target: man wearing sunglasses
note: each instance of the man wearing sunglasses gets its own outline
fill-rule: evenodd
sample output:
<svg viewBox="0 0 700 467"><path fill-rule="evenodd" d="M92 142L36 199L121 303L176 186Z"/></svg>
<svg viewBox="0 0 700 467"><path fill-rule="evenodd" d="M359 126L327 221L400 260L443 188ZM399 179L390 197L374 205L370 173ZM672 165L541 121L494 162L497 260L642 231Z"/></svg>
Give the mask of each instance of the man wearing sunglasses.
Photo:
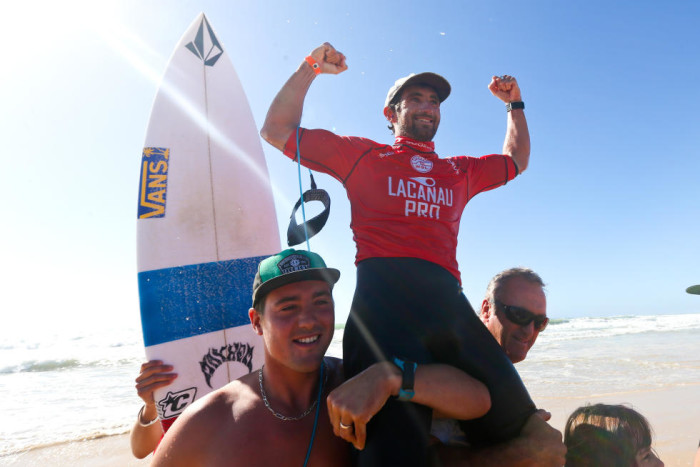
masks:
<svg viewBox="0 0 700 467"><path fill-rule="evenodd" d="M524 360L538 336L547 326L549 319L546 314L546 299L544 289L544 284L540 276L530 269L524 268L511 268L498 274L490 281L481 307L480 318L504 350L506 354L514 364Z"/></svg>
<svg viewBox="0 0 700 467"><path fill-rule="evenodd" d="M539 275L529 268L516 267L500 272L489 282L479 315L482 321L514 364L524 360L539 335L547 326L549 319L546 314L546 299L543 281ZM432 434L448 445L442 445L437 448L443 465L458 466L476 465L485 467L514 465L531 466L563 465L566 450L560 432L545 423L552 415L541 409L529 419L518 437L510 441L481 449L465 446L465 439L455 421L444 419L433 420Z"/></svg>

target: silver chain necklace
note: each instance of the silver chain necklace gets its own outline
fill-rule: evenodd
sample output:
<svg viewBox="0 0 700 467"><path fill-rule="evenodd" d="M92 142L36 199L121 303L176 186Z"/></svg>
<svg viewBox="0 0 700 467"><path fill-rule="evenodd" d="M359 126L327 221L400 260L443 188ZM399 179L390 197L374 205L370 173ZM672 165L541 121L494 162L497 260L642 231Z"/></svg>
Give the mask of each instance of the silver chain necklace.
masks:
<svg viewBox="0 0 700 467"><path fill-rule="evenodd" d="M264 403L268 410L277 418L284 421L297 421L307 416L316 406L321 395L322 389L327 379L327 372L322 370L326 369L323 361L321 364L322 367L321 372L325 374L324 382L319 387L318 395L308 409L301 414L295 417L289 417L277 412L270 406L263 384L263 372L264 364L259 371L259 383L261 395Z"/></svg>

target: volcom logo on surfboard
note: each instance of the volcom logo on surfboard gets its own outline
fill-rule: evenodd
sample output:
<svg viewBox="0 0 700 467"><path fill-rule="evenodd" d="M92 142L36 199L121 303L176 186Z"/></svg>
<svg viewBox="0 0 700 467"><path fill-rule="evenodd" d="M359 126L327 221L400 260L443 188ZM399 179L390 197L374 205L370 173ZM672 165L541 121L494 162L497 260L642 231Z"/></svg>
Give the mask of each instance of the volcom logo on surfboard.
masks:
<svg viewBox="0 0 700 467"><path fill-rule="evenodd" d="M223 53L223 50L219 42L205 17L204 16L194 40L186 45L186 47L202 60L206 66L214 66ZM206 27L206 35L204 29L205 25Z"/></svg>
<svg viewBox="0 0 700 467"><path fill-rule="evenodd" d="M247 367L249 374L252 370L252 363L254 346L246 343L233 343L226 346L223 346L218 349L212 348L209 351L200 362L201 369L208 386L212 388L211 379L217 369L225 362L237 362L241 363Z"/></svg>
<svg viewBox="0 0 700 467"><path fill-rule="evenodd" d="M155 218L160 218L165 217L168 172L169 158L169 148L162 148L150 147L144 149L142 155L141 176L139 194L138 219Z"/></svg>
<svg viewBox="0 0 700 467"><path fill-rule="evenodd" d="M177 392L168 392L166 396L158 402L158 407L159 405L161 419L166 419L174 417L183 412L185 408L195 400L196 393L197 391L195 386L194 387Z"/></svg>

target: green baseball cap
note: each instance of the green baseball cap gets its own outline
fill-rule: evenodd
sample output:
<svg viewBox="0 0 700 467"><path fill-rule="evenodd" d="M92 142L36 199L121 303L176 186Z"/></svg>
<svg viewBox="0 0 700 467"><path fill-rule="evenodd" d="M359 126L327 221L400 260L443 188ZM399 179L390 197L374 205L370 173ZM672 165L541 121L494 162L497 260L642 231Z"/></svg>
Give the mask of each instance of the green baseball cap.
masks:
<svg viewBox="0 0 700 467"><path fill-rule="evenodd" d="M287 249L275 255L262 260L259 264L253 284L253 306L272 290L291 283L308 280L322 280L326 282L332 287L339 280L340 272L336 269L327 267L321 256L310 251Z"/></svg>

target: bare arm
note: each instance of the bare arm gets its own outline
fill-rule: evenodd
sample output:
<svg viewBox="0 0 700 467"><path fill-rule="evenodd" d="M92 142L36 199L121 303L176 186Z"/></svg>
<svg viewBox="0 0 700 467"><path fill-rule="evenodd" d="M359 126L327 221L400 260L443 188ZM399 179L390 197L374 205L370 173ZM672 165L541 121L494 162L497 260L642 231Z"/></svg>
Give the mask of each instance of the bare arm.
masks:
<svg viewBox="0 0 700 467"><path fill-rule="evenodd" d="M188 407L175 421L163 438L154 454L151 466L156 467L160 466L175 467L195 467L206 464L206 456L211 451L216 438L215 431L222 429L221 416L227 413L227 406L213 404L211 394L206 396Z"/></svg>
<svg viewBox="0 0 700 467"><path fill-rule="evenodd" d="M366 424L384 405L389 397L398 395L402 380L401 373L397 366L390 362L381 362L373 365L331 392L327 400L330 419L336 435L352 443L359 449L364 449L366 437ZM487 388L480 382L460 370L450 366L441 364L417 365L414 388L415 394L411 401L430 407L454 418L467 419L477 418L487 413L490 408L490 398ZM346 425L354 425L354 429L341 429L340 422Z"/></svg>
<svg viewBox="0 0 700 467"><path fill-rule="evenodd" d="M503 147L503 154L510 156L514 161L518 167L521 173L526 170L529 162L530 150L530 141L527 123L523 109L514 109L508 112L506 134ZM493 95L506 103L521 101L522 98L520 89L514 77L507 75L499 77L497 76L492 77L492 81L489 85L489 89Z"/></svg>
<svg viewBox="0 0 700 467"><path fill-rule="evenodd" d="M139 414L140 419L136 421L131 430L130 441L132 453L136 458L143 459L155 450L163 434L162 425L158 422L147 426L143 426L158 418L158 415L153 394L155 390L169 385L178 375L170 372L174 368L169 365L164 365L162 361L153 360L142 364L140 373L136 380L137 393L144 402L144 408Z"/></svg>
<svg viewBox="0 0 700 467"><path fill-rule="evenodd" d="M506 465L516 467L562 467L565 463L566 448L562 442L562 436L560 432L546 423L550 416L547 412L539 411L529 418L518 437L510 441L479 449L473 449L468 447L439 445L437 449L441 462L448 467L468 467L472 466L487 467L498 467Z"/></svg>
<svg viewBox="0 0 700 467"><path fill-rule="evenodd" d="M163 430L160 421L149 426L144 426L140 423L145 423L158 417L154 403L152 406L147 405L142 414L140 414L140 419L135 422L131 430L130 438L130 442L132 453L136 458L141 459L146 457L155 450L163 434Z"/></svg>
<svg viewBox="0 0 700 467"><path fill-rule="evenodd" d="M180 466L187 467L194 467L201 464L198 452L204 448L205 444L200 434L206 427L197 426L195 422L178 418L163 438L161 443L154 455L151 465L153 467L161 466L174 467ZM180 418L187 417L184 413Z"/></svg>
<svg viewBox="0 0 700 467"><path fill-rule="evenodd" d="M269 109L263 126L261 130L261 136L268 142L279 150L283 150L285 144L291 134L300 125L304 100L310 86L316 75L310 64L304 61L283 86L273 101ZM319 64L321 73L337 74L346 70L345 56L334 49L332 45L326 42L311 52L310 56Z"/></svg>

